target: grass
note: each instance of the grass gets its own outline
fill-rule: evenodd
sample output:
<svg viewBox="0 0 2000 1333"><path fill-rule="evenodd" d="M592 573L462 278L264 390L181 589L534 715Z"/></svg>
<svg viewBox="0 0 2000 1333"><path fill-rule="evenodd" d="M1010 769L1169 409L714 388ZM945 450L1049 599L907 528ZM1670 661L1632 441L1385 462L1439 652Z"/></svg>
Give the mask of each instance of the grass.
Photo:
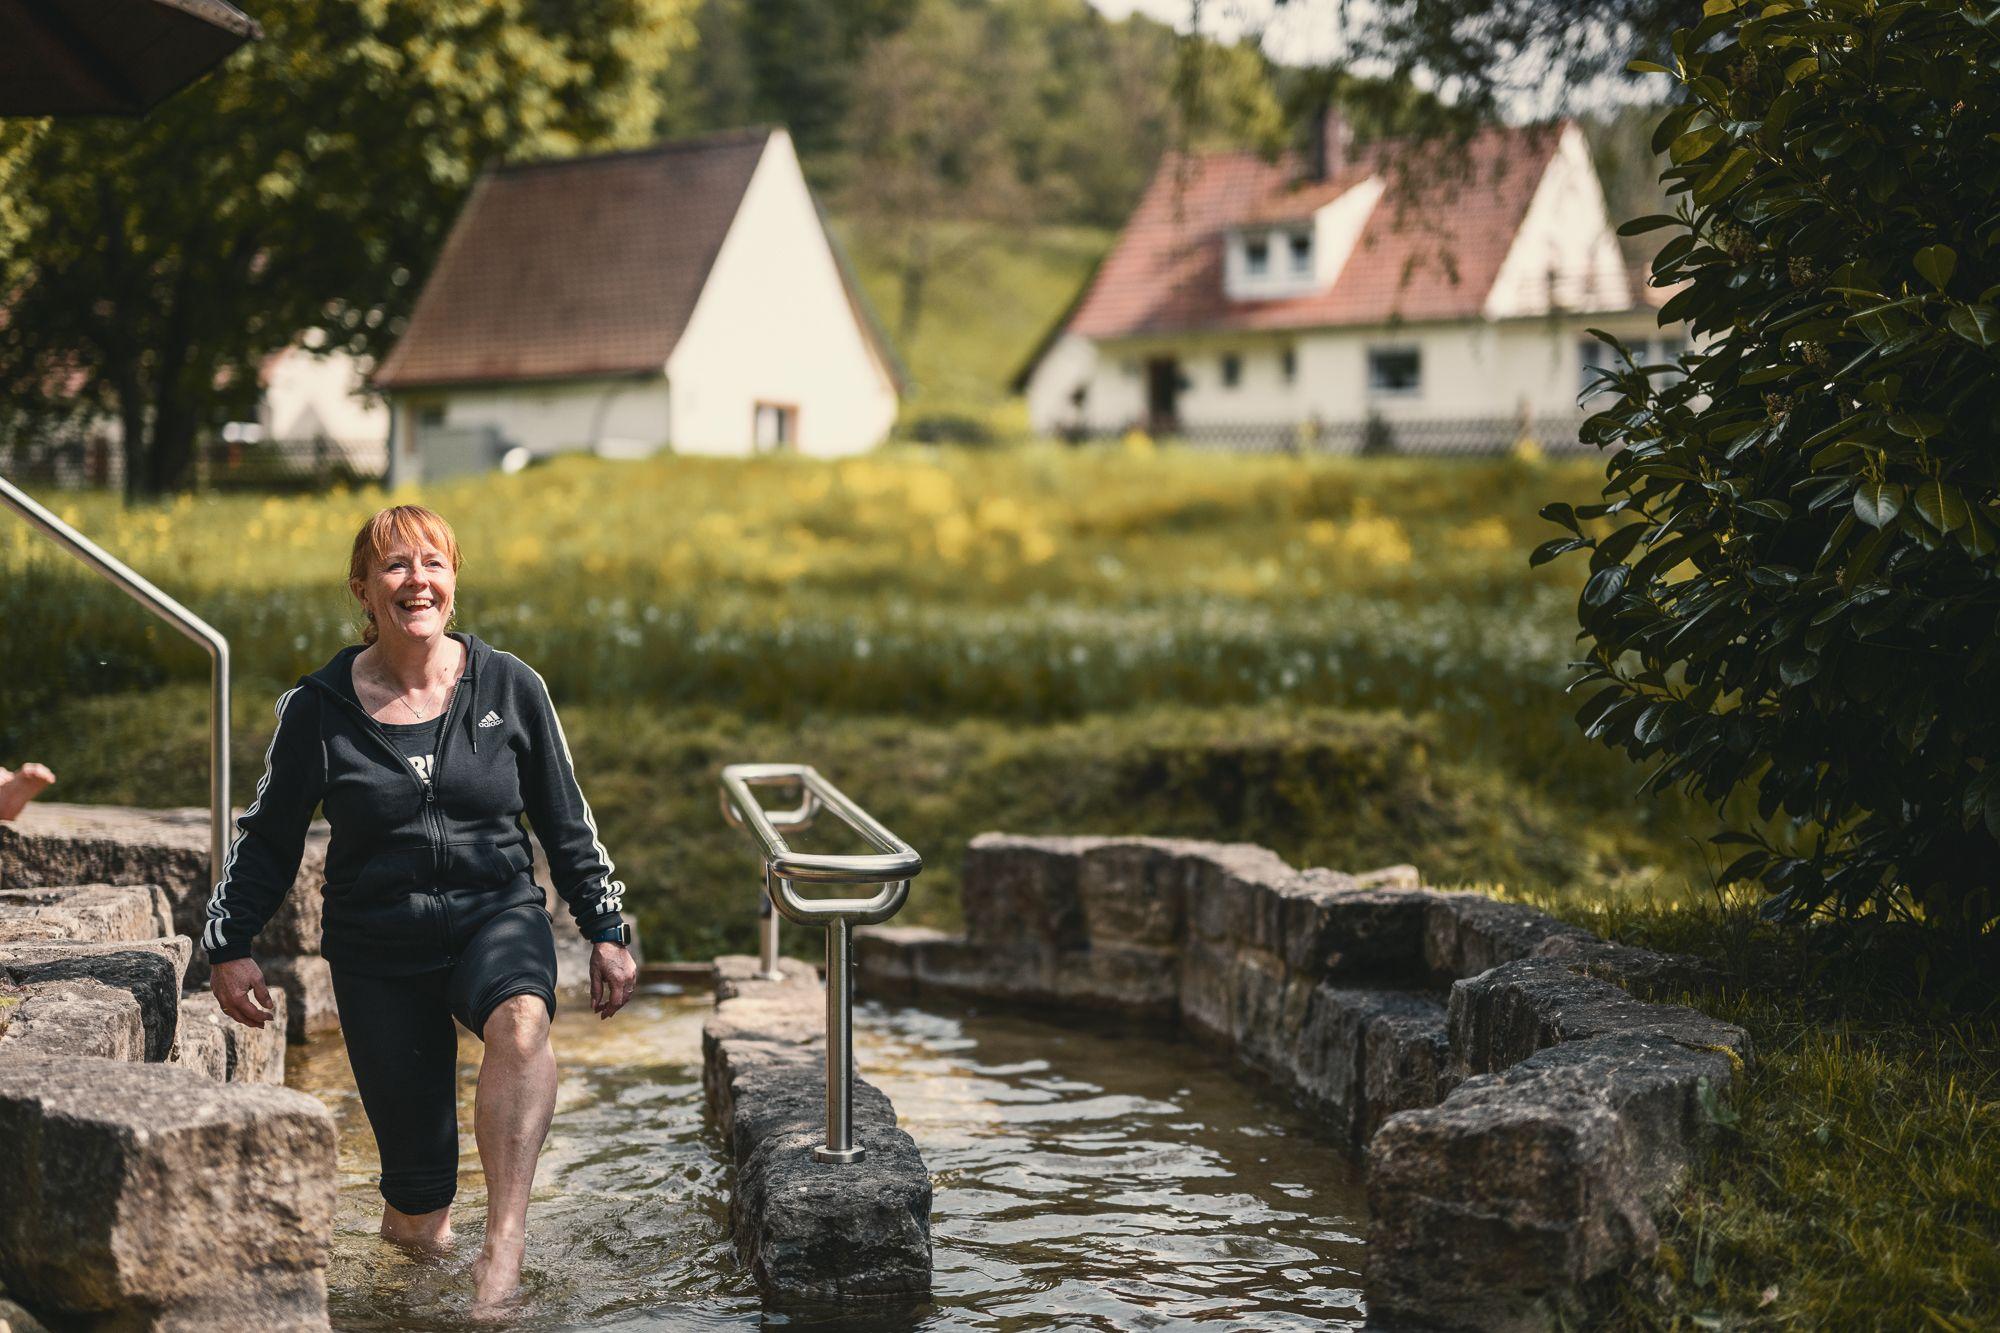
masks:
<svg viewBox="0 0 2000 1333"><path fill-rule="evenodd" d="M936 226L933 246L953 256L932 278L912 338L898 337L899 284L894 257L866 233L836 220L835 230L877 312L896 344L912 380L906 402L905 420L951 409L994 418L1019 430L1026 427L1020 404L1008 398L1007 381L1038 345L1057 315L1065 310L1115 236L1107 230L1079 227L1004 227L970 222Z"/></svg>
<svg viewBox="0 0 2000 1333"><path fill-rule="evenodd" d="M1720 1110L1716 1142L1675 1207L1661 1220L1662 1246L1656 1269L1616 1287L1591 1327L1642 1330L1983 1330L2000 1326L2000 1029L1992 1000L1991 959L1938 959L1932 944L1897 934L1863 940L1828 927L1810 936L1763 923L1746 892L1671 905L1628 898L1610 911L1555 895L1553 909L1637 944L1706 956L1721 965L1723 982L1715 993L1681 998L1749 1030L1759 1055L1730 1105Z"/></svg>

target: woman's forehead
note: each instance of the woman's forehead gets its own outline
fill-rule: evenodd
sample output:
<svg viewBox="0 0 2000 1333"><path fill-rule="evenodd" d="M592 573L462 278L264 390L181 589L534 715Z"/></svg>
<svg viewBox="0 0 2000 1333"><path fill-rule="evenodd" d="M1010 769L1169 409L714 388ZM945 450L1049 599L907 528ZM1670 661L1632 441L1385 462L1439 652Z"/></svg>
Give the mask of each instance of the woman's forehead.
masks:
<svg viewBox="0 0 2000 1333"><path fill-rule="evenodd" d="M448 553L433 544L419 540L414 542L400 539L392 539L385 546L378 557L378 563L386 565L399 559L407 561L423 555L434 555L449 563Z"/></svg>

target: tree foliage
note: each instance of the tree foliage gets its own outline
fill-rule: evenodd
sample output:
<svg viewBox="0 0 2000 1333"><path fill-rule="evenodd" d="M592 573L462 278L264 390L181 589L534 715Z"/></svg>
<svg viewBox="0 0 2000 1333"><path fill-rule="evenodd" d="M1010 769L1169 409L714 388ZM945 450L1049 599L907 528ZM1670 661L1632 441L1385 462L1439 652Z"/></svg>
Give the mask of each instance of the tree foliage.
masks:
<svg viewBox="0 0 2000 1333"><path fill-rule="evenodd" d="M2000 46L1992 14L1949 0L1781 0L1749 5L1709 0L1707 18L1672 37L1672 73L1686 95L1656 130L1677 212L1629 222L1627 232L1669 230L1654 282L1677 289L1660 318L1688 321L1701 343L1678 369L1625 364L1604 374L1615 401L1587 421L1584 436L1611 452L1604 503L1544 512L1565 529L1535 559L1587 548L1591 567L1579 604L1591 690L1577 717L1588 734L1655 764L1649 783L1755 804L1720 841L1746 848L1724 875L1762 881L1774 915L1908 913L1968 935L1991 930L2000 909L2000 473L2000 101L1990 94Z"/></svg>
<svg viewBox="0 0 2000 1333"><path fill-rule="evenodd" d="M256 7L266 35L142 120L39 123L0 129L0 277L8 294L0 335L0 399L12 424L114 414L121 422L130 492L160 492L182 480L197 430L249 404L262 358L305 335L362 356L379 355L394 338L477 170L492 159L560 154L646 141L659 117L661 72L692 36L682 0L271 0Z"/></svg>

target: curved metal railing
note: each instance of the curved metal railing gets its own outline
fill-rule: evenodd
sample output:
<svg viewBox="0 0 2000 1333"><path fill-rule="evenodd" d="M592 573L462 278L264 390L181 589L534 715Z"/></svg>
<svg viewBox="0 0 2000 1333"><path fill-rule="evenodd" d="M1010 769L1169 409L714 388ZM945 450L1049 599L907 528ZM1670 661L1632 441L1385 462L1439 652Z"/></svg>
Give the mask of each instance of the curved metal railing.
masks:
<svg viewBox="0 0 2000 1333"><path fill-rule="evenodd" d="M210 883L220 880L229 842L230 796L230 649L226 638L167 594L70 526L6 479L0 477L0 502L18 513L128 596L203 648L211 658L211 852Z"/></svg>
<svg viewBox="0 0 2000 1333"><path fill-rule="evenodd" d="M721 809L729 824L747 830L761 847L764 872L764 914L761 963L766 978L778 978L778 913L802 925L820 925L826 930L826 1056L827 1142L814 1151L818 1162L846 1163L862 1160L866 1151L852 1140L852 926L882 922L897 913L908 896L909 881L923 869L920 855L807 764L736 764L723 768L720 784ZM822 810L831 812L878 852L844 855L797 852L788 845L783 835L808 829ZM757 801L756 787L798 787L799 805L791 810L768 811ZM881 885L870 897L808 897L798 892L799 885Z"/></svg>

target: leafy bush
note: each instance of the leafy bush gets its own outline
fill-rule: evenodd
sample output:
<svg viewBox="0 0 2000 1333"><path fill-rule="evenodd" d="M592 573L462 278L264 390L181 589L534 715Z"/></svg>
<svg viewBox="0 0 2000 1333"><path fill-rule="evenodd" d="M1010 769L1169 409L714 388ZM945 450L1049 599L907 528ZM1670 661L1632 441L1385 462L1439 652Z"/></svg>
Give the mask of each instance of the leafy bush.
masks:
<svg viewBox="0 0 2000 1333"><path fill-rule="evenodd" d="M1571 533L1543 545L1536 561L1588 547L1592 571L1578 604L1594 690L1577 716L1589 736L1656 762L1649 784L1714 798L1753 793L1758 819L1718 840L1749 846L1724 875L1762 880L1772 915L1905 913L1973 935L1993 927L2000 851L2000 578L2000 457L1993 438L2000 411L2000 98L1992 94L2000 35L1977 10L1946 0L1826 0L1746 6L1710 0L1705 20L1672 42L1685 98L1657 128L1679 214L1635 220L1625 231L1673 230L1653 265L1656 285L1684 284L1662 310L1662 322L1686 319L1703 342L1676 367L1620 366L1602 376L1617 400L1587 420L1584 437L1610 451L1605 503L1543 510Z"/></svg>

